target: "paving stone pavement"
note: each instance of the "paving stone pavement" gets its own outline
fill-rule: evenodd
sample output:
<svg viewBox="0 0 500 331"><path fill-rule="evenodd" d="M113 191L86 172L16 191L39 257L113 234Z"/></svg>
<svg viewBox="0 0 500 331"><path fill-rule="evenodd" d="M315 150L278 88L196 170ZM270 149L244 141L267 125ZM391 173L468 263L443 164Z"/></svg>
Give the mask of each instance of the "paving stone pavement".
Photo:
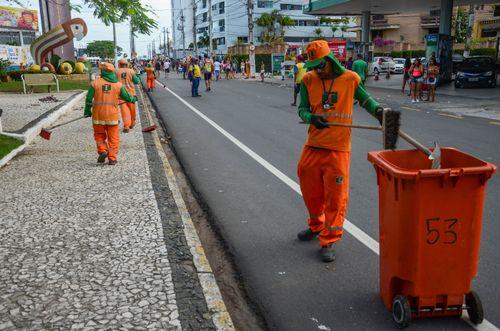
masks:
<svg viewBox="0 0 500 331"><path fill-rule="evenodd" d="M71 91L73 92L63 92L50 94L46 93L40 93L23 95L11 93L0 93L0 108L3 109L2 120L3 131L16 131L21 129L32 120L63 103L67 99L77 92ZM52 95L60 101L54 102L43 102L38 100Z"/></svg>
<svg viewBox="0 0 500 331"><path fill-rule="evenodd" d="M181 328L171 267L168 257L161 217L153 189L145 147L139 125L131 133L123 135L117 166L97 165L90 119L85 119L54 130L50 141L38 139L0 171L0 330L29 329L67 330L124 329L144 330L149 329L176 330ZM78 107L59 120L64 121L81 115L82 108Z"/></svg>

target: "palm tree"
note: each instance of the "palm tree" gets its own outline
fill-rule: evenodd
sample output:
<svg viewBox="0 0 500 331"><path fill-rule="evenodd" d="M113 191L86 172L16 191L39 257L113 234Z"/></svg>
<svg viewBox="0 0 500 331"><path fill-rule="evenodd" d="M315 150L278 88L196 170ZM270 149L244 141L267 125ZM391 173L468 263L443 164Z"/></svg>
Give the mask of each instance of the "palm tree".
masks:
<svg viewBox="0 0 500 331"><path fill-rule="evenodd" d="M321 28L316 28L314 31L314 38L313 36L312 40L325 40L325 36L324 38L323 32Z"/></svg>
<svg viewBox="0 0 500 331"><path fill-rule="evenodd" d="M271 12L262 14L256 21L257 25L263 28L261 35L261 41L265 43L282 43L285 32L285 28L292 26L296 23L288 16L281 15L278 10L274 10Z"/></svg>

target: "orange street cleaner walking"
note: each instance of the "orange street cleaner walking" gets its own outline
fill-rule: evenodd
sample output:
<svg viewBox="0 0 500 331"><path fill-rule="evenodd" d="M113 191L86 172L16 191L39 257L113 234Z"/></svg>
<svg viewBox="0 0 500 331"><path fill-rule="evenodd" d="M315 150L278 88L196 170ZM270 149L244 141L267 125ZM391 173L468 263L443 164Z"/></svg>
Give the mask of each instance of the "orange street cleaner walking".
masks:
<svg viewBox="0 0 500 331"><path fill-rule="evenodd" d="M156 70L152 64L150 63L149 63L146 69L146 74L147 82L148 92L152 92L155 87L155 82L157 74L156 75Z"/></svg>
<svg viewBox="0 0 500 331"><path fill-rule="evenodd" d="M136 95L134 84L139 84L140 80L135 73L133 69L129 68L129 62L125 59L121 59L119 62L119 68L116 73L123 86L125 86L128 93L132 96ZM121 112L123 124L123 132L126 133L135 126L136 120L136 107L135 103L126 102L120 101Z"/></svg>
<svg viewBox="0 0 500 331"><path fill-rule="evenodd" d="M298 234L299 241L307 241L319 236L321 257L324 262L330 262L334 260L335 256L333 244L342 238L343 230L343 225L348 203L350 152L351 146L351 128L329 127L328 122L334 122L352 124L353 98L357 99L362 107L382 122L383 108L373 99L366 92L357 74L344 68L335 57L331 51L326 41L321 40L311 42L307 48L308 61L305 68L313 70L305 74L300 85L300 94L299 115L303 121L310 124L308 131L308 137L298 164L298 174L304 201L309 213L308 228Z"/></svg>
<svg viewBox="0 0 500 331"><path fill-rule="evenodd" d="M130 96L126 89L118 79L115 73L115 69L113 65L109 63L100 63L101 77L97 78L91 85L88 91L86 99L86 104L84 112L85 117L92 117L94 132L94 136L97 147L98 158L97 163L104 163L107 157L111 166L117 164L117 156L119 148L120 138L119 125L120 113L118 107L120 97L127 102L134 103L138 100L136 96Z"/></svg>

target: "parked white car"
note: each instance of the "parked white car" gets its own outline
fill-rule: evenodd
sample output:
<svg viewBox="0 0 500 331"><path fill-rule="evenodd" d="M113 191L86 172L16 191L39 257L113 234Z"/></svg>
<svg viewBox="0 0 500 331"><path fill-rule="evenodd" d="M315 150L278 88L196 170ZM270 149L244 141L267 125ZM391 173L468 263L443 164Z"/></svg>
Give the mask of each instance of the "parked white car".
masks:
<svg viewBox="0 0 500 331"><path fill-rule="evenodd" d="M373 74L390 71L391 73L394 72L395 64L391 57L374 57L373 63L372 64L372 68Z"/></svg>
<svg viewBox="0 0 500 331"><path fill-rule="evenodd" d="M404 69L405 59L403 58L394 58L393 60L395 64L394 69L394 73L400 74L404 73Z"/></svg>

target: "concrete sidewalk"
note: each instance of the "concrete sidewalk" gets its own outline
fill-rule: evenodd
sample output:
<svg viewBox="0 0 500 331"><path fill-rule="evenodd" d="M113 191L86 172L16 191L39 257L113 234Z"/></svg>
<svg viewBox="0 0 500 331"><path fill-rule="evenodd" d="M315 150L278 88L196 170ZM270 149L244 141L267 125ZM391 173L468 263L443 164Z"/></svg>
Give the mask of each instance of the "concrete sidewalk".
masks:
<svg viewBox="0 0 500 331"><path fill-rule="evenodd" d="M50 142L38 139L0 171L0 261L0 330L30 329L91 330L97 329L230 330L234 328L210 269L197 235L179 198L179 192L165 156L158 149L158 138L149 133L143 134L140 127L150 125L146 114L142 108L138 126L128 134L123 134L117 166L97 165L91 120L85 119L54 130ZM59 121L65 121L82 115L83 106L83 102Z"/></svg>

